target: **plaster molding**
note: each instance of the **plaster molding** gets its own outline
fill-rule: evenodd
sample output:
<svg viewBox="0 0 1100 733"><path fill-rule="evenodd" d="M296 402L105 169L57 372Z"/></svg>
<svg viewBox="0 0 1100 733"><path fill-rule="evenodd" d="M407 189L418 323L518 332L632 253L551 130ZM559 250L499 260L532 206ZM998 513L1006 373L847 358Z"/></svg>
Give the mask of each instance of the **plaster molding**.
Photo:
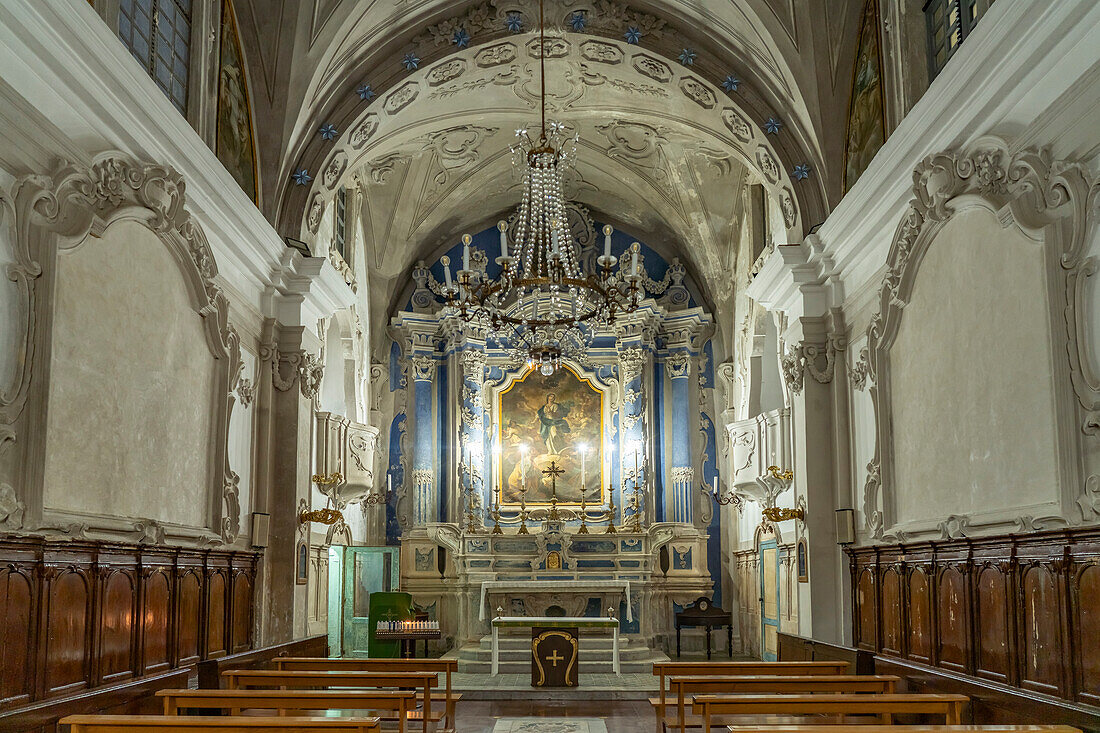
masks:
<svg viewBox="0 0 1100 733"><path fill-rule="evenodd" d="M94 157L89 165L63 163L50 176L23 176L13 187L12 209L17 230L16 262L11 272L19 287L28 321L25 328L27 350L18 388L0 397L0 420L7 435L26 435L21 470L28 479L19 489L18 501L26 505L26 520L33 525L47 526L63 513L43 508L43 472L39 464L45 439L44 408L48 393L45 384L34 384L48 378L53 278L40 278L47 268L53 268L59 252L77 246L89 236L99 236L114 222L128 220L144 225L164 244L178 264L194 310L198 314L215 367L215 390L220 394L212 420L213 441L208 461L215 485L221 484L221 496L212 510L212 527L194 528L199 534L216 527L223 542L232 543L239 532L240 508L236 498L236 476L228 464L229 417L242 367L239 336L229 323L229 303L216 282L219 272L203 229L185 208L183 177L171 167L138 161L123 153L106 152ZM107 517L89 517L85 523L89 529L116 533L121 530Z"/></svg>
<svg viewBox="0 0 1100 733"><path fill-rule="evenodd" d="M863 490L863 515L872 539L881 540L897 529L892 506L893 450L891 425L890 354L924 254L936 235L957 212L979 205L998 213L1003 225L1015 224L1026 231L1043 230L1044 266L1051 283L1058 283L1047 307L1052 314L1063 313L1063 329L1054 328L1055 352L1067 357L1061 369L1055 369L1055 386L1059 393L1073 394L1076 404L1063 406L1078 415L1076 437L1058 423L1058 441L1065 448L1059 458L1061 486L1078 487L1075 502L1080 512L1074 521L1089 520L1099 516L1096 492L1090 492L1089 480L1081 478L1085 440L1091 438L1088 415L1100 406L1100 386L1094 383L1081 324L1085 307L1080 282L1096 271L1085 256L1088 203L1094 184L1083 165L1055 160L1047 149L1015 150L1002 139L987 136L963 151L948 151L927 157L914 171L911 201L894 234L879 294L879 308L867 328L867 366L860 380L868 381L876 419L876 445ZM905 528L910 534L937 529L923 526ZM1074 501L1062 499L1067 520ZM992 526L1003 522L992 517L980 523ZM958 530L957 521L948 528Z"/></svg>
<svg viewBox="0 0 1100 733"><path fill-rule="evenodd" d="M685 352L677 352L666 357L665 362L665 370L667 375L670 380L688 378L691 372L692 362L691 356Z"/></svg>

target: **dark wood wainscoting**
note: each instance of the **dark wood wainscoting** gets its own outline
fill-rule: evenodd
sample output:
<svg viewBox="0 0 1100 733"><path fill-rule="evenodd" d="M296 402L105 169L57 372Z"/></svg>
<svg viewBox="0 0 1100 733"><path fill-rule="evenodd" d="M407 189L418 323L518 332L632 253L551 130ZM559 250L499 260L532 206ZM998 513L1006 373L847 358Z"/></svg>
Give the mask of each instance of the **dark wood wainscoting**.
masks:
<svg viewBox="0 0 1100 733"><path fill-rule="evenodd" d="M875 655L870 651L852 648L799 636L779 632L778 637L778 661L827 661L848 662L850 673L862 675L875 674Z"/></svg>
<svg viewBox="0 0 1100 733"><path fill-rule="evenodd" d="M949 672L954 679L966 677L1090 707L1100 706L1100 527L982 538L864 547L849 550L853 598L853 635L856 647L874 652L884 659L893 658Z"/></svg>
<svg viewBox="0 0 1100 733"><path fill-rule="evenodd" d="M129 689L127 682L191 667L199 661L253 648L254 590L259 555L255 553L132 545L102 542L48 540L32 538L0 538L0 615L5 633L0 649L0 729L14 730L23 710L55 708L58 701L82 697L96 688Z"/></svg>

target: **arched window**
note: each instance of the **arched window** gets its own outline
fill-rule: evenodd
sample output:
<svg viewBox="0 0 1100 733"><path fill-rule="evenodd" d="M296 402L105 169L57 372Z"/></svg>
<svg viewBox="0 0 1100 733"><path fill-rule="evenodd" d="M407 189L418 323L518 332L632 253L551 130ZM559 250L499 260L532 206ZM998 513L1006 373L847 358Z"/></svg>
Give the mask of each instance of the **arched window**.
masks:
<svg viewBox="0 0 1100 733"><path fill-rule="evenodd" d="M192 19L192 0L119 0L118 33L120 39L182 114L186 115L188 92Z"/></svg>

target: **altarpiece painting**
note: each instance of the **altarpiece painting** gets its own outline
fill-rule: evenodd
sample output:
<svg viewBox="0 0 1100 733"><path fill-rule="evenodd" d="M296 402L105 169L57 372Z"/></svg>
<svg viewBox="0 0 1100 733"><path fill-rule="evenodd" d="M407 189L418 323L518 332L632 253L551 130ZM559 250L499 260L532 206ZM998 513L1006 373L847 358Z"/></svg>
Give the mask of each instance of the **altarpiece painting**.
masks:
<svg viewBox="0 0 1100 733"><path fill-rule="evenodd" d="M845 191L849 190L867 167L886 139L881 71L882 67L879 37L879 18L876 0L867 0L863 13L853 77L847 134L845 165Z"/></svg>
<svg viewBox="0 0 1100 733"><path fill-rule="evenodd" d="M551 478L543 473L553 463L564 472L557 477L556 494L560 505L580 505L582 473L586 490L586 502L592 505L603 503L605 492L603 470L604 394L568 367L564 366L546 377L533 368L499 393L497 402L499 455L497 470L500 504L519 504L522 490L526 489L525 499L527 506L549 504L552 487Z"/></svg>
<svg viewBox="0 0 1100 733"><path fill-rule="evenodd" d="M219 86L216 125L216 154L228 171L253 201L257 201L257 188L256 159L248 90L241 47L231 1L224 0L222 7L220 54L219 63Z"/></svg>

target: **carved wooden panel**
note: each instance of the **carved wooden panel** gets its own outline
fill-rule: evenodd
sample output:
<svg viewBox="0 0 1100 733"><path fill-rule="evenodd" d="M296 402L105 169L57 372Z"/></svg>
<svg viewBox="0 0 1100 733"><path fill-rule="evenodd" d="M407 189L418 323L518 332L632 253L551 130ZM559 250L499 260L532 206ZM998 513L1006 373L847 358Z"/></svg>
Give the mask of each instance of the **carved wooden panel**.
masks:
<svg viewBox="0 0 1100 733"><path fill-rule="evenodd" d="M202 607L200 574L196 571L186 573L180 578L178 600L178 632L177 659L180 664L190 663L200 658L200 642Z"/></svg>
<svg viewBox="0 0 1100 733"><path fill-rule="evenodd" d="M1009 681L1010 659L1007 578L995 565L977 568L977 613L975 617L977 632L977 642L976 646L977 662L976 675L1004 682Z"/></svg>
<svg viewBox="0 0 1100 733"><path fill-rule="evenodd" d="M967 665L967 626L968 622L966 581L961 569L951 565L942 570L938 579L937 594L938 605L937 610L939 643L937 649L937 657L941 666L965 672Z"/></svg>
<svg viewBox="0 0 1100 733"><path fill-rule="evenodd" d="M234 576L233 587L233 597L232 608L233 612L232 635L232 651L236 653L251 648L252 644L252 629L253 585L248 576L242 573L238 573Z"/></svg>
<svg viewBox="0 0 1100 733"><path fill-rule="evenodd" d="M887 567L883 573L881 587L882 625L882 650L886 653L891 653L899 656L903 654L902 648L903 638L903 614L900 572L895 567Z"/></svg>
<svg viewBox="0 0 1100 733"><path fill-rule="evenodd" d="M48 604L48 614L45 655L45 682L46 694L56 694L86 685L88 678L88 617L90 609L91 592L89 580L83 572L76 570L67 570L61 572L51 580Z"/></svg>
<svg viewBox="0 0 1100 733"><path fill-rule="evenodd" d="M0 646L0 707L8 707L28 701L33 693L32 658L31 641L33 637L35 614L34 580L30 574L15 567L0 571L0 621L3 625L3 642Z"/></svg>
<svg viewBox="0 0 1100 733"><path fill-rule="evenodd" d="M201 661L208 645L224 656L230 638L229 613L236 619L240 631L233 629L235 649L249 650L252 642L253 593L258 555L251 553L143 546L73 540L65 541L9 537L0 539L0 621L3 625L3 642L0 646L0 718L18 720L22 714L42 716L45 702L58 711L100 686L106 694L140 676L172 674L172 669ZM230 599L227 579L231 571L236 582ZM210 611L221 623L206 623Z"/></svg>
<svg viewBox="0 0 1100 733"><path fill-rule="evenodd" d="M161 569L147 575L144 582L144 612L142 616L142 669L145 674L165 670L171 666L170 648L171 612L171 599L169 574Z"/></svg>
<svg viewBox="0 0 1100 733"><path fill-rule="evenodd" d="M1022 666L1021 687L1054 694L1059 694L1062 660L1062 650L1059 637L1060 623L1056 580L1054 574L1046 567L1035 565L1021 570L1023 603L1022 634Z"/></svg>
<svg viewBox="0 0 1100 733"><path fill-rule="evenodd" d="M856 606L858 614L858 623L856 629L856 637L857 647L872 649L878 649L877 632L877 621L878 613L874 569L866 569L861 572L855 585L856 589Z"/></svg>
<svg viewBox="0 0 1100 733"><path fill-rule="evenodd" d="M917 567L909 572L908 595L908 658L927 663L931 662L932 639L931 616L932 601L928 576L923 568Z"/></svg>
<svg viewBox="0 0 1100 733"><path fill-rule="evenodd" d="M206 648L206 657L217 657L227 655L226 632L226 612L227 602L225 576L221 573L212 573L208 579L207 586L208 600L206 617L207 621Z"/></svg>
<svg viewBox="0 0 1100 733"><path fill-rule="evenodd" d="M99 642L100 682L108 682L126 678L132 675L132 654L134 646L134 614L137 597L135 585L131 574L125 571L112 571L106 579L101 607Z"/></svg>
<svg viewBox="0 0 1100 733"><path fill-rule="evenodd" d="M1100 598L1100 528L1092 527L1014 535L862 547L849 550L853 595L852 633L857 645L888 657L907 658L906 664L941 666L973 679L975 684L989 685L988 680L1047 695L1100 706Z"/></svg>
<svg viewBox="0 0 1100 733"><path fill-rule="evenodd" d="M1079 631L1077 642L1080 670L1078 681L1078 699L1093 705L1100 705L1100 563L1094 563L1086 566L1077 573L1075 593L1077 611L1076 616L1076 627Z"/></svg>

